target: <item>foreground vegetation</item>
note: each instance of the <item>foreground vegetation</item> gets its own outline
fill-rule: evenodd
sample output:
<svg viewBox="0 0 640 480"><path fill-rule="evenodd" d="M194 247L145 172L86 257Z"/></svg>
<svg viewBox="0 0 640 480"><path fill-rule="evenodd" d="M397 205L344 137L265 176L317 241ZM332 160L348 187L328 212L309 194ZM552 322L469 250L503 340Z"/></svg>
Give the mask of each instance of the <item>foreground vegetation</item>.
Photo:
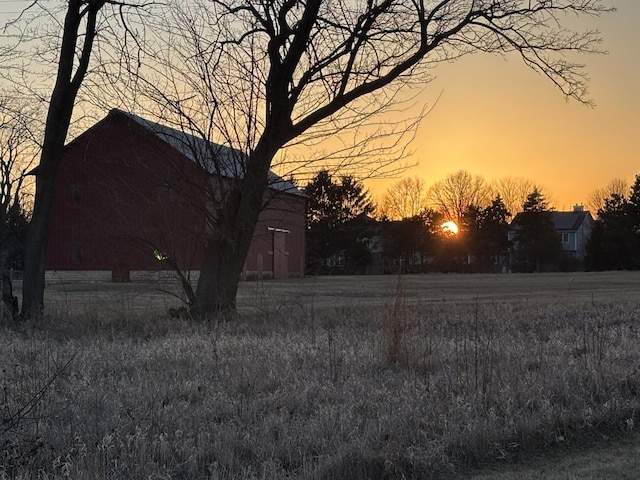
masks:
<svg viewBox="0 0 640 480"><path fill-rule="evenodd" d="M608 438L632 439L638 423L640 380L640 302L592 293L592 300L578 302L539 295L534 285L559 291L553 281L577 285L594 277L532 276L528 295L515 295L521 276L440 277L440 282L471 282L466 296L447 300L441 288L438 300L420 301L411 276L401 281L390 292L371 287L382 281L395 286L396 278L357 279L359 286L343 293L348 302L334 295L332 279L313 281L319 300L292 294L297 284L272 282L282 295L275 304L259 283L247 287L256 302L231 323L193 323L131 308L96 308L52 316L44 325L23 325L3 331L0 340L0 419L0 478L43 479L74 478L295 479L442 478L466 476L479 465L494 466ZM487 281L504 282L507 278L515 285L502 302L488 295ZM632 289L638 278L619 273L615 278Z"/></svg>

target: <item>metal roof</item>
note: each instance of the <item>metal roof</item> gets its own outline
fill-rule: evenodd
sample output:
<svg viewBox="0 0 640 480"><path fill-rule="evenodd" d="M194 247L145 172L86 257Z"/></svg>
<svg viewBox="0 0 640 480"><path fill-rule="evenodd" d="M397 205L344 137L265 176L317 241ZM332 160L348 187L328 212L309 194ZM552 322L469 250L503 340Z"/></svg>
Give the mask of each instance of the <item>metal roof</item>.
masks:
<svg viewBox="0 0 640 480"><path fill-rule="evenodd" d="M551 212L551 218L554 224L555 231L577 231L587 217L592 215L587 211L565 211L563 212ZM515 216L510 225L510 230L519 230L519 218L523 213L522 211Z"/></svg>
<svg viewBox="0 0 640 480"><path fill-rule="evenodd" d="M577 230L584 221L588 213L584 211L574 211L570 212L553 212L552 218L554 223L555 230L568 230L573 231Z"/></svg>
<svg viewBox="0 0 640 480"><path fill-rule="evenodd" d="M184 156L198 164L209 173L231 178L240 178L244 176L244 171L247 155L240 150L208 141L202 138L143 118L134 114L115 109L110 112L123 114L144 127ZM301 196L307 196L292 183L284 179L273 172L269 170L269 188L279 191Z"/></svg>

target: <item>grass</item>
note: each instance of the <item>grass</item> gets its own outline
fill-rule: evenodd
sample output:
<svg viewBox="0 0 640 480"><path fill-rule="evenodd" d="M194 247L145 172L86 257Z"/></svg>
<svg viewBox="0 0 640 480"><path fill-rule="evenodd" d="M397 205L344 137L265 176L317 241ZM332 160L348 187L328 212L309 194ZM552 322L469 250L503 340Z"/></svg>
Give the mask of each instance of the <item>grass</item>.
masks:
<svg viewBox="0 0 640 480"><path fill-rule="evenodd" d="M628 273L610 274L467 276L442 275L405 277L400 285L395 277L353 277L242 284L240 319L227 324L194 324L168 318L163 301L151 285L97 285L89 291L76 285L47 291L55 312L45 323L4 330L0 336L0 419L0 478L42 479L149 478L219 479L512 478L623 478L632 461L625 456L610 468L585 454L584 461L597 476L588 477L583 463L563 465L567 458L576 460L587 445L625 445L637 453L638 397L640 390L640 304L634 298L640 276ZM26 414L19 410L34 403Z"/></svg>

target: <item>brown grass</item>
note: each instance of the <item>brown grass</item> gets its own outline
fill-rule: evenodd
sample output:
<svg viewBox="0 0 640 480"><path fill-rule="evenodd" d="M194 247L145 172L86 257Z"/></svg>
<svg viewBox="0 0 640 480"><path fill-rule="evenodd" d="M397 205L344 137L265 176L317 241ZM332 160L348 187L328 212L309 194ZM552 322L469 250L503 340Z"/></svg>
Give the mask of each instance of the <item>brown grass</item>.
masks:
<svg viewBox="0 0 640 480"><path fill-rule="evenodd" d="M640 385L640 304L627 298L640 277L632 274L585 276L440 276L404 277L401 285L392 277L329 279L243 284L241 317L235 323L195 324L169 319L150 289L132 297L135 286L106 286L102 292L95 289L83 300L68 288L57 313L41 325L23 325L0 335L0 414L5 421L54 378L36 407L10 428L0 429L0 478L94 478L284 479L441 478L465 474L479 465L499 464L609 437L626 438L637 429ZM147 300L148 312L137 302Z"/></svg>

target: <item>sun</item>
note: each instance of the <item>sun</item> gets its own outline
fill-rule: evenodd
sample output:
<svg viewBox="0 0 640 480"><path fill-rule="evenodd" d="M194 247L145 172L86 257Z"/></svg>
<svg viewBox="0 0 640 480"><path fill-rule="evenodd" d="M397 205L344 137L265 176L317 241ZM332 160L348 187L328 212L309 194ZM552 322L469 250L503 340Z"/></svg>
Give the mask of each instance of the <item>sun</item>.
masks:
<svg viewBox="0 0 640 480"><path fill-rule="evenodd" d="M441 225L443 232L447 234L454 235L458 234L459 230L458 226L455 222L451 221L447 221Z"/></svg>

